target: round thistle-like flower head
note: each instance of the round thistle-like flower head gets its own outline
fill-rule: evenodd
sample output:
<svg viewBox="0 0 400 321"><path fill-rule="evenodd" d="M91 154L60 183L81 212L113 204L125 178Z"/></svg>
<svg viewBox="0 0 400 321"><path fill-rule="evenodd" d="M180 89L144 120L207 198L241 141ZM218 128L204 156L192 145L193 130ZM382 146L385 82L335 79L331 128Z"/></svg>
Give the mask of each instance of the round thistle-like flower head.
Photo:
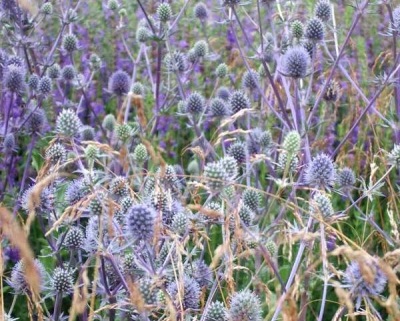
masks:
<svg viewBox="0 0 400 321"><path fill-rule="evenodd" d="M48 77L51 79L56 79L60 78L61 74L61 69L59 65L57 64L53 64L53 65L48 67L47 72Z"/></svg>
<svg viewBox="0 0 400 321"><path fill-rule="evenodd" d="M89 161L94 161L99 155L99 151L100 151L98 147L90 144L85 148L84 154L85 152L85 158Z"/></svg>
<svg viewBox="0 0 400 321"><path fill-rule="evenodd" d="M274 257L278 252L278 247L276 243L271 239L270 239L266 242L265 246L271 257Z"/></svg>
<svg viewBox="0 0 400 321"><path fill-rule="evenodd" d="M144 96L144 86L139 82L135 82L132 86L132 93L136 95L143 96Z"/></svg>
<svg viewBox="0 0 400 321"><path fill-rule="evenodd" d="M160 4L159 5L157 9L157 14L161 22L166 22L172 19L172 10L169 4L165 2Z"/></svg>
<svg viewBox="0 0 400 321"><path fill-rule="evenodd" d="M166 64L166 69L171 72L183 72L186 70L187 66L186 58L184 54L178 51L176 51L171 54L167 54L164 60L165 66Z"/></svg>
<svg viewBox="0 0 400 321"><path fill-rule="evenodd" d="M338 173L337 177L337 181L341 189L351 190L354 186L356 182L356 178L353 170L348 167L346 167L344 168L339 170Z"/></svg>
<svg viewBox="0 0 400 321"><path fill-rule="evenodd" d="M232 156L224 156L226 157L222 158L219 162L222 168L224 168L226 173L226 178L230 180L234 180L237 178L238 174L238 168L236 159Z"/></svg>
<svg viewBox="0 0 400 321"><path fill-rule="evenodd" d="M89 192L89 189L84 182L83 179L75 179L69 184L65 193L65 200L68 206L71 206L82 200Z"/></svg>
<svg viewBox="0 0 400 321"><path fill-rule="evenodd" d="M113 132L115 128L116 122L116 120L113 114L107 114L104 118L102 124L103 127L107 130L111 132Z"/></svg>
<svg viewBox="0 0 400 321"><path fill-rule="evenodd" d="M243 197L243 204L247 207L252 211L255 212L257 211L261 204L261 195L257 190L251 189L246 189L243 194L242 199Z"/></svg>
<svg viewBox="0 0 400 321"><path fill-rule="evenodd" d="M231 306L228 312L229 320L234 321L260 321L262 312L260 302L258 297L252 292L248 290L243 290L245 291L238 292L233 295L231 299Z"/></svg>
<svg viewBox="0 0 400 321"><path fill-rule="evenodd" d="M139 240L148 241L152 239L154 232L155 218L156 216L154 210L150 207L146 205L142 204L138 204L132 206L127 214L126 221L127 230L131 233L134 238Z"/></svg>
<svg viewBox="0 0 400 321"><path fill-rule="evenodd" d="M194 52L197 58L199 58L207 56L208 52L208 45L206 41L204 40L200 40L196 42L193 48L194 50Z"/></svg>
<svg viewBox="0 0 400 321"><path fill-rule="evenodd" d="M135 131L129 124L118 124L115 130L117 138L123 142L125 142L134 135Z"/></svg>
<svg viewBox="0 0 400 321"><path fill-rule="evenodd" d="M306 50L302 47L293 47L287 50L283 58L283 73L289 77L298 78L302 78L306 76L309 63L309 56Z"/></svg>
<svg viewBox="0 0 400 321"><path fill-rule="evenodd" d="M139 163L144 163L146 160L148 156L148 154L146 146L143 144L139 144L135 147L134 151L133 156L134 154L134 159Z"/></svg>
<svg viewBox="0 0 400 321"><path fill-rule="evenodd" d="M64 50L69 53L73 53L72 52L77 50L78 48L78 40L75 34L69 33L71 34L67 34L63 37L62 46L63 50Z"/></svg>
<svg viewBox="0 0 400 321"><path fill-rule="evenodd" d="M183 278L183 287L179 282L175 281L168 285L167 290L171 297L174 301L175 307L179 310L184 309L182 310L193 309L198 309L200 304L200 297L201 293L199 285L194 279L186 275Z"/></svg>
<svg viewBox="0 0 400 321"><path fill-rule="evenodd" d="M7 61L7 65L10 67L11 66L16 66L21 68L25 68L24 59L19 56L15 55L11 56L10 56Z"/></svg>
<svg viewBox="0 0 400 321"><path fill-rule="evenodd" d="M218 65L216 69L216 72L215 72L218 78L225 78L227 76L228 72L228 66L224 63L222 63Z"/></svg>
<svg viewBox="0 0 400 321"><path fill-rule="evenodd" d="M321 21L326 22L331 19L331 6L328 0L319 0L316 5L315 7L315 11L314 12L316 17L320 19Z"/></svg>
<svg viewBox="0 0 400 321"><path fill-rule="evenodd" d="M218 301L214 301L216 302L212 302L206 313L205 320L206 321L226 321L228 320L227 315L227 311L223 303L222 303Z"/></svg>
<svg viewBox="0 0 400 321"><path fill-rule="evenodd" d="M267 151L271 148L272 142L272 136L270 132L268 131L264 131L261 133L260 140L260 145L265 153Z"/></svg>
<svg viewBox="0 0 400 321"><path fill-rule="evenodd" d="M64 81L66 82L70 82L70 81L74 80L74 79L76 75L76 71L74 67L75 66L69 65L65 65L67 66L64 66L61 72L61 76Z"/></svg>
<svg viewBox="0 0 400 321"><path fill-rule="evenodd" d="M74 111L70 109L63 109L57 118L56 123L57 132L62 135L69 137L73 137L78 135L81 126L81 122L80 120Z"/></svg>
<svg viewBox="0 0 400 321"><path fill-rule="evenodd" d="M229 103L230 107L230 108L234 114L240 111L240 110L250 108L250 101L248 97L244 92L240 91L234 91L230 97Z"/></svg>
<svg viewBox="0 0 400 321"><path fill-rule="evenodd" d="M187 98L185 103L186 107L186 112L192 114L199 114L203 112L205 107L205 100L203 96L199 93L195 92L190 94Z"/></svg>
<svg viewBox="0 0 400 321"><path fill-rule="evenodd" d="M245 72L242 78L242 87L245 89L253 90L256 89L259 81L259 75L255 70L251 69Z"/></svg>
<svg viewBox="0 0 400 321"><path fill-rule="evenodd" d="M230 98L231 94L230 90L226 87L219 87L216 93L216 97L220 98L221 99L226 102L228 102Z"/></svg>
<svg viewBox="0 0 400 321"><path fill-rule="evenodd" d="M84 242L84 234L82 230L78 227L72 227L67 233L65 237L64 244L67 248L75 249L80 248L83 246Z"/></svg>
<svg viewBox="0 0 400 321"><path fill-rule="evenodd" d="M254 214L251 209L244 205L243 205L239 211L239 217L244 226L249 226L252 224L254 216Z"/></svg>
<svg viewBox="0 0 400 321"><path fill-rule="evenodd" d="M115 72L114 72L111 77L109 81L109 90L114 94L118 96L121 96L128 93L130 84L130 78L128 74L124 71L123 70L119 70Z"/></svg>
<svg viewBox="0 0 400 321"><path fill-rule="evenodd" d="M109 186L109 190L112 195L119 197L125 197L129 195L130 194L129 190L129 186L128 182L126 178L122 176L118 176L114 178L113 178Z"/></svg>
<svg viewBox="0 0 400 321"><path fill-rule="evenodd" d="M94 128L88 125L84 125L80 130L80 137L82 141L87 141L94 140L95 134Z"/></svg>
<svg viewBox="0 0 400 321"><path fill-rule="evenodd" d="M187 215L183 212L179 212L173 216L171 226L171 230L180 235L184 235L188 229L189 221Z"/></svg>
<svg viewBox="0 0 400 321"><path fill-rule="evenodd" d="M287 133L283 142L282 146L285 151L290 154L293 155L297 154L299 152L301 145L301 138L299 134L296 130L294 130Z"/></svg>
<svg viewBox="0 0 400 321"><path fill-rule="evenodd" d="M305 35L306 38L311 41L316 42L322 41L324 39L325 31L324 25L322 21L318 18L313 18L308 21L308 22L306 26Z"/></svg>
<svg viewBox="0 0 400 321"><path fill-rule="evenodd" d="M146 27L144 26L140 26L142 27L138 27L136 31L136 41L140 43L141 43L147 42L151 35L151 31Z"/></svg>
<svg viewBox="0 0 400 321"><path fill-rule="evenodd" d="M199 285L201 287L210 285L212 282L212 272L210 268L205 262L204 260L198 259L191 264L190 268L191 272L190 274Z"/></svg>
<svg viewBox="0 0 400 321"><path fill-rule="evenodd" d="M333 215L334 214L334 210L331 202L328 196L324 194L320 193L316 193L314 197L313 198L313 202L311 203L310 212L313 213L316 211L320 213L323 216L327 218Z"/></svg>
<svg viewBox="0 0 400 321"><path fill-rule="evenodd" d="M116 0L109 0L107 3L107 5L108 9L112 11L116 11L119 7L120 6L118 1Z"/></svg>
<svg viewBox="0 0 400 321"><path fill-rule="evenodd" d="M4 82L5 85L8 90L14 93L17 93L22 92L25 86L25 72L24 68L13 64L8 66L7 71L5 75Z"/></svg>
<svg viewBox="0 0 400 321"><path fill-rule="evenodd" d="M72 293L74 283L71 269L67 268L56 267L53 274L52 279L52 288L55 292L60 293Z"/></svg>
<svg viewBox="0 0 400 321"><path fill-rule="evenodd" d="M298 20L296 20L292 22L291 27L291 32L293 37L297 39L301 39L303 37L304 33L304 26L302 22Z"/></svg>
<svg viewBox="0 0 400 321"><path fill-rule="evenodd" d="M315 44L311 41L306 41L302 43L302 46L306 51L309 57L312 58L314 56L315 50Z"/></svg>
<svg viewBox="0 0 400 321"><path fill-rule="evenodd" d="M46 115L43 109L39 108L38 108L31 114L30 118L26 121L25 126L26 131L30 134L34 135L38 134L42 132L47 120Z"/></svg>
<svg viewBox="0 0 400 321"><path fill-rule="evenodd" d="M157 302L157 292L154 284L150 278L145 277L141 279L140 278L139 284L140 294L141 294L145 304L148 305L155 305Z"/></svg>
<svg viewBox="0 0 400 321"><path fill-rule="evenodd" d="M101 215L103 210L103 202L105 198L105 195L102 191L101 193L97 193L95 197L90 202L88 207L92 215Z"/></svg>
<svg viewBox="0 0 400 321"><path fill-rule="evenodd" d="M213 162L215 163L210 163L206 164L204 171L204 176L207 185L212 191L217 192L221 191L224 186L225 182L226 177L227 179L227 174L225 169L220 162Z"/></svg>
<svg viewBox="0 0 400 321"><path fill-rule="evenodd" d="M46 150L45 157L50 163L54 165L58 163L63 164L66 160L67 151L66 150L64 146L60 143L55 143Z"/></svg>
<svg viewBox="0 0 400 321"><path fill-rule="evenodd" d="M242 164L246 162L246 147L244 143L240 141L238 141L231 145L228 150L228 154L234 158L237 162L238 164Z"/></svg>
<svg viewBox="0 0 400 321"><path fill-rule="evenodd" d="M194 16L200 20L203 21L207 20L208 16L208 11L207 6L202 2L200 2L196 4L194 8Z"/></svg>
<svg viewBox="0 0 400 321"><path fill-rule="evenodd" d="M11 274L10 283L11 288L12 287L16 294L27 293L29 292L29 284L27 281L26 265L22 259L13 267ZM41 290L43 288L43 284L45 280L45 269L43 265L39 260L35 259L33 263L33 267L36 271L39 278L40 286Z"/></svg>
<svg viewBox="0 0 400 321"><path fill-rule="evenodd" d="M52 80L47 76L43 76L40 80L38 86L38 91L42 96L46 96L50 94L52 90Z"/></svg>
<svg viewBox="0 0 400 321"><path fill-rule="evenodd" d="M92 53L89 58L89 65L91 69L96 71L100 69L102 65L102 63L101 59L96 53Z"/></svg>
<svg viewBox="0 0 400 321"><path fill-rule="evenodd" d="M305 173L305 180L306 184L313 186L328 187L332 185L336 177L336 173L333 162L328 155L322 153L314 157L311 162L308 166Z"/></svg>
<svg viewBox="0 0 400 321"><path fill-rule="evenodd" d="M8 133L4 138L3 144L3 148L6 154L9 153L10 153L15 150L16 144L15 137L13 133Z"/></svg>
<svg viewBox="0 0 400 321"><path fill-rule="evenodd" d="M399 167L400 165L400 145L395 144L392 150L388 155L388 163L391 165Z"/></svg>
<svg viewBox="0 0 400 321"><path fill-rule="evenodd" d="M196 53L193 47L192 49L190 49L187 53L187 58L190 63L194 64L197 60L198 58Z"/></svg>
<svg viewBox="0 0 400 321"><path fill-rule="evenodd" d="M28 81L28 85L31 90L37 90L39 83L40 79L38 75L36 74L32 74L29 79Z"/></svg>
<svg viewBox="0 0 400 321"><path fill-rule="evenodd" d="M298 157L292 154L288 154L285 150L279 154L278 161L278 169L283 172L287 171L291 174L295 173L296 172L298 167L299 161Z"/></svg>
<svg viewBox="0 0 400 321"><path fill-rule="evenodd" d="M215 98L211 100L210 105L211 115L215 117L221 117L228 116L230 113L228 108L226 104L222 99L218 98Z"/></svg>
<svg viewBox="0 0 400 321"><path fill-rule="evenodd" d="M42 6L40 10L44 15L51 15L53 12L53 6L51 2L45 2Z"/></svg>
<svg viewBox="0 0 400 321"><path fill-rule="evenodd" d="M382 293L385 287L388 279L380 267L376 259L370 258L365 258L358 261L352 261L348 266L344 274L344 281L350 289L357 301L356 307L359 308L362 298L370 296L377 296Z"/></svg>

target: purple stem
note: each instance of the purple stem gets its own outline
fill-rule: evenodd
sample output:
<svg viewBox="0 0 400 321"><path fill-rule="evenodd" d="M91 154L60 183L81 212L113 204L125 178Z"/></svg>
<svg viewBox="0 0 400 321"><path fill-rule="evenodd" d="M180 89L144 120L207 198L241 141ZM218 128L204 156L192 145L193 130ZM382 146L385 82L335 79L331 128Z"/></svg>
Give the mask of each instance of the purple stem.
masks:
<svg viewBox="0 0 400 321"><path fill-rule="evenodd" d="M4 133L4 137L6 136L8 128L9 121L10 115L12 109L12 105L14 100L14 93L11 93L11 95L7 111L5 127Z"/></svg>

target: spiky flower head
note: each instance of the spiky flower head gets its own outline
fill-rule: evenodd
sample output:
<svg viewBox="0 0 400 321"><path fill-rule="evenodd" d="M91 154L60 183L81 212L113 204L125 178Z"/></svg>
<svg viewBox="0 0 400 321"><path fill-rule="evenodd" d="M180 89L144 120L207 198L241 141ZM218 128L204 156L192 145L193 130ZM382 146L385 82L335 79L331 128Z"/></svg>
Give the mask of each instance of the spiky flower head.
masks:
<svg viewBox="0 0 400 321"><path fill-rule="evenodd" d="M29 118L26 122L25 124L25 128L28 133L32 135L36 135L41 133L47 121L47 118L44 110L40 108L38 108L32 112Z"/></svg>
<svg viewBox="0 0 400 321"><path fill-rule="evenodd" d="M52 288L55 292L60 293L72 293L73 291L73 287L74 283L73 278L73 272L71 269L67 268L60 267L56 267L53 273L52 278Z"/></svg>
<svg viewBox="0 0 400 321"><path fill-rule="evenodd" d="M306 41L302 43L302 46L306 51L310 59L311 58L314 56L315 52L315 48L316 48L315 44L311 41Z"/></svg>
<svg viewBox="0 0 400 321"><path fill-rule="evenodd" d="M261 204L261 195L257 190L248 188L248 189L245 190L242 196L243 202L244 205L254 212L256 212L260 206Z"/></svg>
<svg viewBox="0 0 400 321"><path fill-rule="evenodd" d="M63 50L64 50L69 53L73 53L72 52L77 50L78 48L78 40L75 34L71 33L68 34L67 34L63 37L62 46Z"/></svg>
<svg viewBox="0 0 400 321"><path fill-rule="evenodd" d="M157 9L157 14L161 22L166 22L172 19L172 10L169 4L170 3L164 2L162 3L160 3Z"/></svg>
<svg viewBox="0 0 400 321"><path fill-rule="evenodd" d="M63 67L61 71L61 75L62 79L66 82L70 82L74 79L76 75L76 71L74 66L70 65L67 65Z"/></svg>
<svg viewBox="0 0 400 321"><path fill-rule="evenodd" d="M240 111L240 110L250 108L250 101L247 95L242 91L236 90L238 91L234 91L230 97L229 103L230 107L230 108L234 114Z"/></svg>
<svg viewBox="0 0 400 321"><path fill-rule="evenodd" d="M94 197L89 204L88 208L89 208L91 214L96 215L101 215L103 210L103 206L105 197L105 194L102 192L98 193Z"/></svg>
<svg viewBox="0 0 400 321"><path fill-rule="evenodd" d="M107 114L104 118L102 124L103 127L107 130L111 132L113 132L116 124L116 120L114 115L112 114Z"/></svg>
<svg viewBox="0 0 400 321"><path fill-rule="evenodd" d="M125 142L134 135L135 131L129 124L123 123L125 124L118 124L115 129L115 131L117 138L123 142Z"/></svg>
<svg viewBox="0 0 400 321"><path fill-rule="evenodd" d="M330 20L332 12L331 9L331 4L326 0L319 0L316 5L315 8L314 12L315 16L321 20L321 21L326 22Z"/></svg>
<svg viewBox="0 0 400 321"><path fill-rule="evenodd" d="M84 234L82 230L78 227L74 227L70 228L65 237L64 244L67 248L76 249L80 248L83 246L84 242Z"/></svg>
<svg viewBox="0 0 400 321"><path fill-rule="evenodd" d="M164 60L165 65L167 70L171 72L183 72L186 70L187 66L186 58L184 54L178 51L175 51L172 53L167 54Z"/></svg>
<svg viewBox="0 0 400 321"><path fill-rule="evenodd" d="M52 89L52 80L47 76L43 76L40 80L38 86L38 92L43 96L47 96L51 93Z"/></svg>
<svg viewBox="0 0 400 321"><path fill-rule="evenodd" d="M339 84L334 80L331 80L329 84L323 97L326 101L330 101L333 102L337 100L338 95L340 88Z"/></svg>
<svg viewBox="0 0 400 321"><path fill-rule="evenodd" d="M254 217L254 214L252 210L248 207L244 205L240 208L238 215L239 214L240 221L247 227L251 225L253 221Z"/></svg>
<svg viewBox="0 0 400 321"><path fill-rule="evenodd" d="M61 74L61 69L59 65L57 64L52 64L54 65L49 66L47 70L47 74L50 79L56 79L60 78Z"/></svg>
<svg viewBox="0 0 400 321"><path fill-rule="evenodd" d="M66 157L67 153L66 148L62 144L57 142L51 146L46 150L45 157L50 163L54 165L58 163L62 164L66 161L67 155Z"/></svg>
<svg viewBox="0 0 400 321"><path fill-rule="evenodd" d="M246 147L244 143L240 141L237 141L230 146L228 150L228 155L232 156L236 160L238 164L242 164L246 162Z"/></svg>
<svg viewBox="0 0 400 321"><path fill-rule="evenodd" d="M301 144L301 138L299 133L295 130L294 130L287 133L284 139L282 146L285 151L290 154L293 155L297 154L300 150Z"/></svg>
<svg viewBox="0 0 400 321"><path fill-rule="evenodd" d="M236 159L232 156L224 156L219 162L222 168L224 168L226 173L226 178L229 180L234 180L237 178L238 174L238 167Z"/></svg>
<svg viewBox="0 0 400 321"><path fill-rule="evenodd" d="M69 207L77 203L83 199L89 193L89 189L87 185L85 183L83 179L75 179L69 184L65 193L65 200Z"/></svg>
<svg viewBox="0 0 400 321"><path fill-rule="evenodd" d="M20 260L13 268L11 273L11 277L9 283L12 288L16 294L27 293L29 292L30 288L27 278L26 264L25 264L24 260ZM37 274L39 278L38 280L40 285L40 289L42 289L44 284L45 278L45 269L43 265L39 260L35 259L33 262L33 268Z"/></svg>
<svg viewBox="0 0 400 321"><path fill-rule="evenodd" d="M94 128L88 125L85 125L81 127L80 132L80 137L82 141L87 141L94 140L95 134Z"/></svg>
<svg viewBox="0 0 400 321"><path fill-rule="evenodd" d="M132 206L127 214L126 223L127 229L135 239L140 240L147 241L152 239L154 232L154 228L156 215L153 209L146 205L142 204L138 204Z"/></svg>
<svg viewBox="0 0 400 321"><path fill-rule="evenodd" d="M266 242L265 246L271 257L274 257L278 252L278 247L276 243L271 239L270 239Z"/></svg>
<svg viewBox="0 0 400 321"><path fill-rule="evenodd" d="M108 9L112 11L116 11L119 7L120 5L118 1L116 0L109 0L107 3L107 5Z"/></svg>
<svg viewBox="0 0 400 321"><path fill-rule="evenodd" d="M176 308L180 311L183 307L183 310L192 309L198 309L200 304L200 297L201 293L199 285L194 279L186 275L183 278L183 285L178 281L174 281L168 285L167 290L171 297L174 302Z"/></svg>
<svg viewBox="0 0 400 321"><path fill-rule="evenodd" d="M339 170L338 171L337 177L337 181L341 189L351 190L354 186L356 182L356 179L354 171L348 167L346 167Z"/></svg>
<svg viewBox="0 0 400 321"><path fill-rule="evenodd" d="M255 70L251 69L245 72L242 78L242 88L252 90L256 89L259 82L259 75Z"/></svg>
<svg viewBox="0 0 400 321"><path fill-rule="evenodd" d="M206 263L205 261L201 259L196 259L190 266L190 274L199 285L201 287L210 285L212 282L212 272L210 268Z"/></svg>
<svg viewBox="0 0 400 321"><path fill-rule="evenodd" d="M150 278L146 277L143 278L139 280L139 287L140 293L145 304L148 305L155 305L157 302L157 293L156 288L154 283Z"/></svg>
<svg viewBox="0 0 400 321"><path fill-rule="evenodd" d="M188 229L189 221L188 217L187 216L184 212L179 212L173 216L171 226L171 230L180 235L184 235Z"/></svg>
<svg viewBox="0 0 400 321"><path fill-rule="evenodd" d="M289 154L285 151L283 151L279 154L278 161L278 168L283 172L287 171L292 174L296 172L298 167L299 162L299 158L295 155L291 154Z"/></svg>
<svg viewBox="0 0 400 321"><path fill-rule="evenodd" d="M135 147L134 151L133 156L136 162L141 163L145 162L148 156L148 154L146 146L143 144L139 144Z"/></svg>
<svg viewBox="0 0 400 321"><path fill-rule="evenodd" d="M196 42L193 48L194 50L194 52L197 57L197 58L201 58L207 56L208 52L208 45L206 41L204 40L200 40Z"/></svg>
<svg viewBox="0 0 400 321"><path fill-rule="evenodd" d="M308 166L305 173L305 183L312 186L323 187L328 187L332 185L336 177L336 173L334 165L330 157L323 153L314 157L311 162Z"/></svg>
<svg viewBox="0 0 400 321"><path fill-rule="evenodd" d="M230 113L228 107L225 102L225 101L219 98L213 98L210 102L210 107L211 115L215 117L221 117L228 116Z"/></svg>
<svg viewBox="0 0 400 321"><path fill-rule="evenodd" d="M271 148L272 144L272 136L270 132L270 131L266 130L268 131L263 131L260 136L260 145L264 152L268 151Z"/></svg>
<svg viewBox="0 0 400 321"><path fill-rule="evenodd" d="M10 67L12 66L16 66L21 68L25 68L25 66L24 59L19 56L15 55L13 55L9 57L7 61L7 65Z"/></svg>
<svg viewBox="0 0 400 321"><path fill-rule="evenodd" d="M89 65L91 69L96 71L100 69L102 64L101 58L95 53L92 53L89 58Z"/></svg>
<svg viewBox="0 0 400 321"><path fill-rule="evenodd" d="M29 77L28 84L29 88L32 90L37 90L39 83L40 79L38 75L37 74L33 74Z"/></svg>
<svg viewBox="0 0 400 321"><path fill-rule="evenodd" d="M129 195L129 186L128 181L125 177L121 176L117 176L111 180L109 187L109 190L112 195L118 197L125 197Z"/></svg>
<svg viewBox="0 0 400 321"><path fill-rule="evenodd" d="M198 59L198 57L193 47L192 49L190 49L187 53L187 59L190 63L194 64Z"/></svg>
<svg viewBox="0 0 400 321"><path fill-rule="evenodd" d="M192 92L187 98L185 102L186 108L186 112L192 114L198 114L202 113L205 107L205 100L203 96L199 93L197 92Z"/></svg>
<svg viewBox="0 0 400 321"><path fill-rule="evenodd" d="M135 82L132 86L132 93L136 95L143 96L144 96L144 92L145 92L143 84L139 82Z"/></svg>
<svg viewBox="0 0 400 321"><path fill-rule="evenodd" d="M230 90L226 87L221 87L217 89L216 93L216 97L217 97L225 101L226 102L228 102L230 98L231 94Z"/></svg>
<svg viewBox="0 0 400 321"><path fill-rule="evenodd" d="M228 73L228 66L224 63L222 63L218 65L215 72L217 77L222 79L226 77Z"/></svg>
<svg viewBox="0 0 400 321"><path fill-rule="evenodd" d="M400 145L397 144L396 143L391 151L388 155L388 163L391 165L395 166L400 167Z"/></svg>
<svg viewBox="0 0 400 321"><path fill-rule="evenodd" d="M99 155L100 150L99 149L97 146L90 144L85 148L85 152L84 150L85 157L89 162L93 162Z"/></svg>
<svg viewBox="0 0 400 321"><path fill-rule="evenodd" d="M138 27L136 31L136 41L140 43L141 43L147 42L151 35L151 31L146 27L144 26L140 26L142 27Z"/></svg>
<svg viewBox="0 0 400 321"><path fill-rule="evenodd" d="M228 312L229 320L234 321L260 321L262 313L260 301L258 297L254 293L249 290L242 290L244 291L233 293L231 300L231 304L230 308Z"/></svg>
<svg viewBox="0 0 400 321"><path fill-rule="evenodd" d="M207 20L208 16L208 10L206 5L202 2L198 2L195 6L193 12L194 12L194 16L200 20L203 21Z"/></svg>
<svg viewBox="0 0 400 321"><path fill-rule="evenodd" d="M387 277L380 267L378 261L374 258L361 258L363 259L353 261L349 264L344 274L344 283L349 287L351 292L357 300L356 307L359 308L361 303L361 300L365 297L373 296L377 296L381 294L384 290L387 282Z"/></svg>
<svg viewBox="0 0 400 321"><path fill-rule="evenodd" d="M303 37L304 33L304 26L302 22L298 20L296 20L292 22L291 27L291 32L293 37L297 39L301 39Z"/></svg>
<svg viewBox="0 0 400 321"><path fill-rule="evenodd" d="M70 109L63 109L57 118L56 123L56 128L58 133L65 136L70 137L74 137L78 135L81 126L81 122L80 120L74 111Z"/></svg>
<svg viewBox="0 0 400 321"><path fill-rule="evenodd" d="M308 54L306 50L302 47L293 47L288 49L283 57L283 72L286 76L296 78L302 78L306 76L309 64L310 59Z"/></svg>
<svg viewBox="0 0 400 321"><path fill-rule="evenodd" d="M334 210L331 202L329 198L326 194L320 193L316 193L313 198L310 209L311 214L313 214L316 212L320 214L324 217L326 218L330 217L334 214Z"/></svg>
<svg viewBox="0 0 400 321"><path fill-rule="evenodd" d="M204 177L206 181L207 186L211 189L211 191L217 192L221 191L221 190L225 184L225 179L227 178L227 174L225 169L220 162L212 162L214 163L210 163L206 164L204 171Z"/></svg>
<svg viewBox="0 0 400 321"><path fill-rule="evenodd" d="M130 78L128 74L124 71L123 70L119 70L115 72L114 72L111 77L109 81L109 90L114 94L118 96L121 96L127 94L129 90L130 84Z"/></svg>
<svg viewBox="0 0 400 321"><path fill-rule="evenodd" d="M323 41L325 33L325 28L323 22L318 18L311 18L307 23L305 33L305 37L309 40L315 42Z"/></svg>
<svg viewBox="0 0 400 321"><path fill-rule="evenodd" d="M54 210L55 206L55 191L54 187L46 187L42 189L38 196L38 190L35 185L30 186L23 194L21 198L21 206L28 214L33 208L38 215L48 215L48 213Z"/></svg>
<svg viewBox="0 0 400 321"><path fill-rule="evenodd" d="M227 311L223 303L219 301L216 301L211 303L206 313L205 320L206 321L226 321L228 320L227 315Z"/></svg>
<svg viewBox="0 0 400 321"><path fill-rule="evenodd" d="M40 10L44 15L51 15L53 12L53 6L51 2L45 2L42 6Z"/></svg>
<svg viewBox="0 0 400 321"><path fill-rule="evenodd" d="M4 79L4 83L7 89L11 92L15 93L19 93L23 91L25 86L25 70L24 68L13 64L8 66Z"/></svg>

